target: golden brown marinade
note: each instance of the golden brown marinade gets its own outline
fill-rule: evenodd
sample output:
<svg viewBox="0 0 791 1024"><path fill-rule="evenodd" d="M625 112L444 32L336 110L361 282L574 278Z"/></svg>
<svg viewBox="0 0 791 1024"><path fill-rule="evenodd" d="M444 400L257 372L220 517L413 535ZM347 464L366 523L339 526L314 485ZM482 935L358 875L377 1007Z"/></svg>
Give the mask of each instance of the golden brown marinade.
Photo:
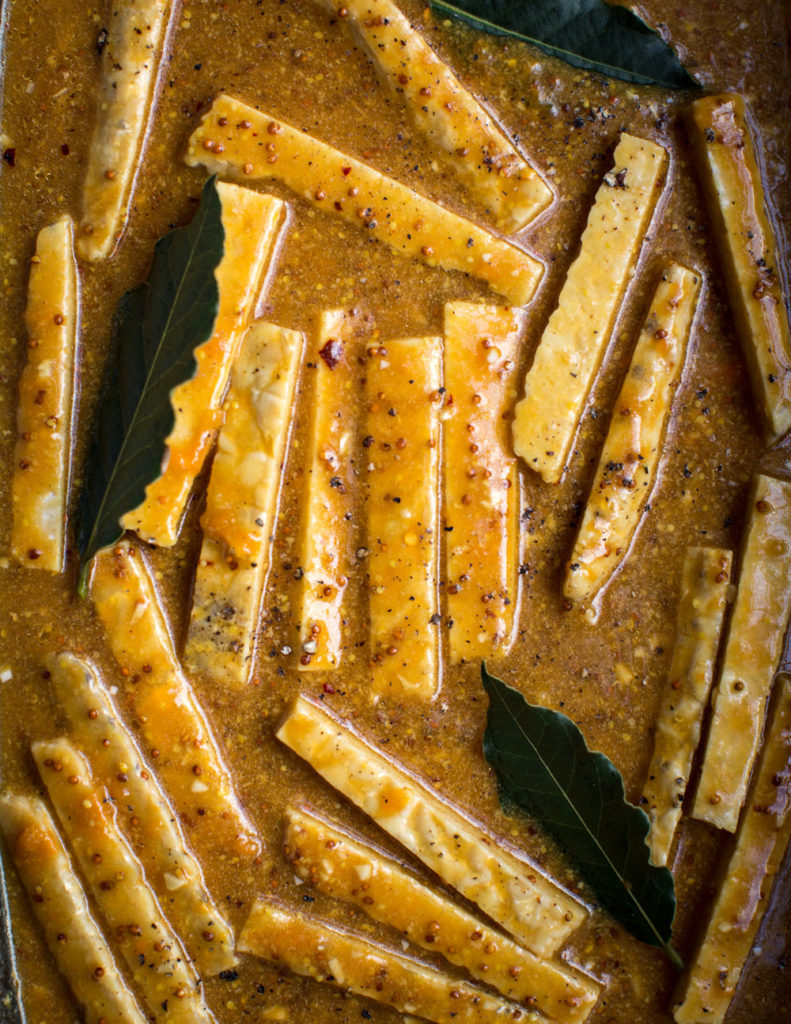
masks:
<svg viewBox="0 0 791 1024"><path fill-rule="evenodd" d="M519 466L519 593L513 645L490 666L530 699L567 713L623 773L629 798L639 800L649 767L654 723L671 662L684 555L690 545L739 550L750 480L762 462L765 443L682 113L691 95L623 83L567 66L528 47L434 19L416 0L398 3L472 94L482 100L559 198L550 213L516 239L546 268L526 319L515 379L524 380L576 252L592 203L622 131L657 144L670 154L666 196L651 228L558 485ZM401 949L396 933L309 885L297 884L282 851L285 809L303 800L397 856L403 852L274 736L283 713L298 691L324 702L449 799L522 850L569 889L579 888L579 877L538 830L504 815L479 745L485 714L477 661L449 668L447 628L441 627L442 684L434 702L387 695L372 705L362 571L349 575L339 670L300 673L300 530L310 412L307 365L297 386L293 430L274 538L254 670L242 688L196 673L191 680L247 817L267 852L266 861L211 855L224 822L189 814L180 822L203 871L206 888L238 937L257 896L271 894L304 914ZM182 1L124 237L111 258L81 266L81 355L70 509L83 479L87 442L108 349L111 315L122 292L144 279L157 237L192 217L206 173L183 162L187 142L220 92L262 109L491 232L498 226L440 150L418 129L402 94L390 88L341 20L311 0L236 0L223 6L204 0ZM93 661L132 727L134 692L89 601L76 598L73 552L65 575L31 572L10 559L12 462L17 436L17 382L26 358L25 304L37 232L68 214L79 224L104 52L105 7L68 0L17 1L8 8L0 140L0 638L0 788L35 796L38 786L29 744L64 734L45 663L51 653L69 649ZM701 274L706 281L662 454L661 471L631 551L604 595L597 623L563 604L562 583L615 401L660 271L670 259ZM274 181L245 183L290 202L292 217L265 302L250 314L312 338L323 310L354 311L362 344L442 335L445 303L505 301L481 281L394 252L357 224L328 213ZM785 163L789 79L784 2L773 0L757 15L749 0L691 1L682 8L644 0L640 12L671 38L707 93L739 92L749 97L766 192L779 218L790 217ZM242 953L239 965L203 982L204 997L219 1024L242 1020L397 1024L398 1012ZM675 972L658 951L639 944L597 909L567 944L567 960L607 983L592 1024L670 1024ZM778 874L760 943L747 960L727 1024L767 1024L791 1003L791 979L782 968L783 935L791 928L788 864ZM70 1024L78 1013L9 860L8 884L28 1020ZM685 960L693 957L725 844L714 828L683 816L672 861L679 900L675 942ZM207 471L203 471L175 546L147 552L179 655L186 635ZM360 486L350 500L350 544L363 544L365 517ZM363 402L365 370L361 365L351 392ZM771 472L789 475L783 453L773 456ZM777 231L778 264L788 267L783 233Z"/></svg>

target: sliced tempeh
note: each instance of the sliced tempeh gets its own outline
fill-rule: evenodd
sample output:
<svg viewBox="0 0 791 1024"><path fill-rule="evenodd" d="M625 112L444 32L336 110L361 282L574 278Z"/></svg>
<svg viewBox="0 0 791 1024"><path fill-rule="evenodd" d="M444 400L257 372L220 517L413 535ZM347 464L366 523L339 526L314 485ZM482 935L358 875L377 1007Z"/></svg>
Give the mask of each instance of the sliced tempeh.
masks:
<svg viewBox="0 0 791 1024"><path fill-rule="evenodd" d="M737 592L720 673L713 700L713 714L693 811L694 816L731 832L735 831L763 729L767 699L782 653L784 638L791 612L791 483L766 476L758 476L750 493L745 540L741 554Z"/></svg>
<svg viewBox="0 0 791 1024"><path fill-rule="evenodd" d="M405 934L409 940L468 970L473 977L492 985L509 998L519 1002L527 1001L549 1019L574 1024L585 1020L598 998L600 985L558 963L541 960L508 937L422 881L404 865L358 835L305 808L287 810L285 843L287 854L299 876L331 896L354 903L374 919L389 924Z"/></svg>
<svg viewBox="0 0 791 1024"><path fill-rule="evenodd" d="M410 693L430 700L439 684L438 618L438 550L439 418L442 376L442 338L428 337L393 341L369 347L366 369L365 401L366 415L364 456L367 461L367 522L369 627L372 661L372 688L374 695Z"/></svg>
<svg viewBox="0 0 791 1024"><path fill-rule="evenodd" d="M728 862L703 940L681 990L681 1002L673 1013L678 1024L721 1024L726 1014L770 897L774 880L781 866L791 835L791 681L786 677L782 683L747 808L740 825L735 847Z"/></svg>
<svg viewBox="0 0 791 1024"><path fill-rule="evenodd" d="M335 213L366 229L368 237L379 238L398 252L418 259L429 265L468 273L482 280L517 306L531 301L542 273L542 265L534 256L453 213L367 165L302 132L278 119L221 93L190 138L186 158L190 166L204 165L210 172L232 175L246 181L275 178L323 211Z"/></svg>
<svg viewBox="0 0 791 1024"><path fill-rule="evenodd" d="M308 363L313 385L308 397L312 404L307 440L305 494L301 509L299 618L301 635L300 670L334 669L341 662L343 647L342 612L351 565L353 540L352 513L355 474L353 470L354 426L352 411L356 403L358 374L355 370L357 349L355 316L340 309L322 312Z"/></svg>
<svg viewBox="0 0 791 1024"><path fill-rule="evenodd" d="M613 169L606 174L591 209L578 254L568 272L557 305L547 325L526 378L524 399L518 404L513 431L515 452L548 482L559 482L568 461L583 409L604 355L621 301L661 192L667 163L667 151L653 142L623 133L613 155Z"/></svg>
<svg viewBox="0 0 791 1024"><path fill-rule="evenodd" d="M206 459L223 418L222 405L232 366L238 354L244 333L254 313L255 305L265 290L269 270L277 258L277 248L286 223L287 204L278 198L226 183L217 185L222 205L222 221L225 233L224 254L215 274L219 290L219 309L211 338L195 350L197 369L194 376L174 389L171 398L175 418L173 429L166 440L166 451L162 474L146 488L146 497L141 505L122 517L123 528L136 531L147 542L170 547L175 543L192 486Z"/></svg>
<svg viewBox="0 0 791 1024"><path fill-rule="evenodd" d="M463 981L455 980L430 966L326 920L306 919L303 913L291 910L281 901L270 897L257 899L240 936L240 950L283 964L296 973L319 981L332 983L358 995L366 996L406 1014L415 1015L442 1024L484 1024L495 1019L512 1020L528 1019L527 1013L515 1004L489 994Z"/></svg>
<svg viewBox="0 0 791 1024"><path fill-rule="evenodd" d="M432 49L392 0L347 0L342 5L336 0L318 0L330 12L345 11L341 16L354 26L371 57L391 86L404 97L414 121L427 138L441 149L459 175L497 218L498 225L506 232L518 231L549 206L553 198L552 190L524 158L494 119L459 80L450 68Z"/></svg>
<svg viewBox="0 0 791 1024"><path fill-rule="evenodd" d="M84 1008L86 1024L147 1024L148 1017L143 1014L125 981L106 942L93 918L84 892L48 810L41 799L12 794L0 795L0 828L49 947L77 1002Z"/></svg>
<svg viewBox="0 0 791 1024"><path fill-rule="evenodd" d="M627 555L656 482L662 444L669 418L674 391L680 378L700 287L700 274L672 262L663 272L634 351L629 368L614 406L610 424L567 571L564 587L565 597L578 602L589 600L601 590L615 574Z"/></svg>
<svg viewBox="0 0 791 1024"><path fill-rule="evenodd" d="M203 541L195 575L191 619L184 652L186 666L221 680L244 682L252 669L260 610L271 559L271 543L303 339L301 333L259 321L249 328L233 372L207 493L206 508L201 519Z"/></svg>
<svg viewBox="0 0 791 1024"><path fill-rule="evenodd" d="M308 762L322 776L435 872L442 880L457 889L538 956L547 956L559 948L588 913L583 905L541 873L535 865L520 858L492 834L402 767L364 740L346 724L315 703L300 695L278 730L277 737Z"/></svg>
<svg viewBox="0 0 791 1024"><path fill-rule="evenodd" d="M67 500L71 465L71 443L75 380L75 358L79 327L79 281L73 247L73 226L70 218L66 217L39 231L30 273L25 320L29 340L27 361L19 380L18 433L14 454L11 494L13 517L10 552L21 565L58 572L64 568Z"/></svg>
<svg viewBox="0 0 791 1024"><path fill-rule="evenodd" d="M728 295L751 374L754 395L769 434L776 437L791 429L791 338L786 301L778 271L778 256L774 232L769 216L746 103L740 94L725 94L706 97L692 104L688 113L689 129L698 168L702 178L728 285Z"/></svg>
<svg viewBox="0 0 791 1024"><path fill-rule="evenodd" d="M682 572L681 589L678 604L675 644L667 684L657 717L654 749L644 790L644 803L651 821L649 840L653 864L665 865L681 814L692 763L700 738L702 718L709 698L729 589L732 555L731 551L715 548L692 547L687 549Z"/></svg>
<svg viewBox="0 0 791 1024"><path fill-rule="evenodd" d="M159 596L147 561L139 546L125 542L99 552L93 560L90 585L93 602L107 632L110 645L127 682L126 699L140 728L141 739L180 817L197 846L207 830L214 838L214 856L221 859L250 858L260 855L260 839L239 802L230 773L195 694L178 661Z"/></svg>
<svg viewBox="0 0 791 1024"><path fill-rule="evenodd" d="M213 975L236 964L233 933L206 889L200 867L187 847L175 814L154 778L151 768L145 763L131 733L122 721L107 690L93 666L71 654L61 654L50 659L48 666L54 691L71 725L74 738L82 750L89 753L94 779L106 787L116 807L116 811L142 862L147 877L167 898L160 898L168 917L180 935L188 953L202 974Z"/></svg>
<svg viewBox="0 0 791 1024"><path fill-rule="evenodd" d="M102 68L98 92L95 125L89 153L83 196L83 216L78 247L82 259L93 261L111 255L124 230L154 111L158 76L170 31L180 7L178 0L126 0L110 6L106 40L101 53Z"/></svg>
<svg viewBox="0 0 791 1024"><path fill-rule="evenodd" d="M488 655L507 646L512 632L517 592L517 573L519 546L517 464L511 450L508 423L516 396L514 372L522 321L517 311L500 307L460 302L446 304L444 314L446 411L449 415L444 423L444 535L446 547L445 583L449 629L450 658L453 663Z"/></svg>
<svg viewBox="0 0 791 1024"><path fill-rule="evenodd" d="M106 799L104 787L95 784L88 763L68 739L34 742L32 750L40 775L82 872L135 982L156 1020L185 1024L212 1020L203 1002L199 981L147 882L140 862L118 826L113 803Z"/></svg>

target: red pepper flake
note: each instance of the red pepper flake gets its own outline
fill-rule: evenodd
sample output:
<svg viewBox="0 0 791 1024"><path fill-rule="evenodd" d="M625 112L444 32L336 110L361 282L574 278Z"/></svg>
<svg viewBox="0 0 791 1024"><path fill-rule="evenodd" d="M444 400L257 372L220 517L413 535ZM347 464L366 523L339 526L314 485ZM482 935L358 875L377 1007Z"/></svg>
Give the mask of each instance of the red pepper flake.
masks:
<svg viewBox="0 0 791 1024"><path fill-rule="evenodd" d="M343 346L341 341L332 338L327 340L323 347L319 350L319 354L329 369L332 370L336 367L343 357Z"/></svg>
<svg viewBox="0 0 791 1024"><path fill-rule="evenodd" d="M350 166L346 166L341 168L342 173L344 176L348 176L351 172L352 168Z"/></svg>

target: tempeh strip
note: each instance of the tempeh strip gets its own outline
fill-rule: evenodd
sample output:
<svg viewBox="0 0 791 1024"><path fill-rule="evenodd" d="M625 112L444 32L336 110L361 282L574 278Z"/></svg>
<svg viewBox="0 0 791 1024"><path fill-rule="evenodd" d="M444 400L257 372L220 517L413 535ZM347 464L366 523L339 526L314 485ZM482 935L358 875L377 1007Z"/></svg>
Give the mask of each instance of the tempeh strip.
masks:
<svg viewBox="0 0 791 1024"><path fill-rule="evenodd" d="M107 788L121 822L143 864L146 875L167 897L161 900L168 916L201 974L214 975L237 964L233 933L206 889L200 867L187 847L176 816L143 758L131 733L122 721L106 688L92 664L65 652L50 659L48 666L54 691L69 721L75 741L82 749L89 752L94 778Z"/></svg>
<svg viewBox="0 0 791 1024"><path fill-rule="evenodd" d="M117 245L124 230L154 111L158 77L168 39L180 7L179 0L127 0L110 6L106 40L101 53L102 66L97 98L96 116L83 193L83 216L78 246L80 257L88 261L94 261L110 255Z"/></svg>
<svg viewBox="0 0 791 1024"><path fill-rule="evenodd" d="M675 644L667 682L656 722L654 749L643 794L645 806L651 822L649 841L652 862L657 865L665 865L681 813L694 755L700 739L702 721L711 688L731 577L732 552L717 548L689 547L685 555L677 614Z"/></svg>
<svg viewBox="0 0 791 1024"><path fill-rule="evenodd" d="M404 865L361 837L306 808L291 809L286 812L286 853L298 875L332 897L354 903L374 919L397 928L413 943L440 955L517 1002L525 1001L549 1019L571 1024L584 1022L598 998L600 987L596 982L558 963L543 961L432 887L425 884Z"/></svg>
<svg viewBox="0 0 791 1024"><path fill-rule="evenodd" d="M79 281L73 247L73 225L67 216L39 232L29 278L25 323L28 335L28 356L19 381L19 400L11 492L13 519L10 549L14 559L24 566L58 572L64 569L67 504L71 463L71 447L75 381L75 359L79 327Z"/></svg>
<svg viewBox="0 0 791 1024"><path fill-rule="evenodd" d="M700 274L672 262L662 273L624 380L614 405L610 424L566 574L563 592L571 601L588 601L606 586L626 558L654 489L674 391L680 379L700 287Z"/></svg>
<svg viewBox="0 0 791 1024"><path fill-rule="evenodd" d="M122 527L135 531L147 542L169 547L175 543L192 486L207 457L223 419L222 404L232 367L259 298L266 290L269 270L277 258L277 249L286 221L288 205L278 198L221 182L217 187L222 205L222 220L225 236L223 256L215 273L219 291L219 309L211 338L195 350L197 369L194 376L174 389L171 398L174 414L174 426L166 441L166 453L162 474L146 487L146 497L140 506L122 517Z"/></svg>
<svg viewBox="0 0 791 1024"><path fill-rule="evenodd" d="M525 397L517 406L513 431L515 452L547 482L558 483L567 465L583 409L605 353L620 305L662 189L667 162L667 150L655 143L623 133L613 155L613 168L605 176L590 212L578 254L568 272L556 307L548 322L525 381Z"/></svg>
<svg viewBox="0 0 791 1024"><path fill-rule="evenodd" d="M86 881L134 980L156 1020L184 1024L212 1020L203 1002L198 979L146 880L142 866L117 824L114 806L105 796L105 789L94 782L89 765L68 739L34 742L32 750L41 778Z"/></svg>
<svg viewBox="0 0 791 1024"><path fill-rule="evenodd" d="M318 0L332 14L343 9L342 17L355 27L371 58L397 93L402 94L415 123L428 139L443 151L456 172L496 217L499 227L508 232L519 231L552 203L553 191L530 165L493 118L417 31L392 0L347 0L341 5L338 0Z"/></svg>
<svg viewBox="0 0 791 1024"><path fill-rule="evenodd" d="M379 239L399 253L419 259L430 266L460 271L481 279L517 306L531 301L544 268L534 256L444 208L371 167L302 132L278 119L221 93L190 138L185 162L191 166L204 165L210 173L229 175L247 181L275 178L324 212L335 213L366 230L366 236Z"/></svg>
<svg viewBox="0 0 791 1024"><path fill-rule="evenodd" d="M694 816L731 832L735 831L763 729L767 700L782 653L785 634L791 613L791 483L766 476L758 476L750 493L746 530L739 569L738 586L719 677L713 700L713 713L693 811Z"/></svg>
<svg viewBox="0 0 791 1024"><path fill-rule="evenodd" d="M768 433L773 437L785 434L791 427L791 338L786 301L778 271L778 254L774 231L769 216L747 107L744 98L736 93L701 98L690 106L687 119L696 162L702 179L728 285L728 296L749 368L755 397Z"/></svg>
<svg viewBox="0 0 791 1024"><path fill-rule="evenodd" d="M430 700L439 686L438 607L438 582L439 409L442 399L442 339L438 337L394 340L369 347L366 367L364 456L367 461L367 521L369 628L372 664L372 693L377 696L410 694Z"/></svg>
<svg viewBox="0 0 791 1024"><path fill-rule="evenodd" d="M185 665L221 681L245 682L252 670L260 610L271 560L271 543L303 339L301 333L259 321L249 328L233 372L207 493L206 508L201 519L203 539L194 582L191 618L184 653Z"/></svg>
<svg viewBox="0 0 791 1024"><path fill-rule="evenodd" d="M337 668L343 652L343 605L351 567L353 538L352 514L355 475L353 471L353 411L357 397L355 316L340 309L322 312L308 363L313 385L308 394L311 405L305 461L305 494L301 509L300 542L299 626L301 635L300 669L313 671Z"/></svg>
<svg viewBox="0 0 791 1024"><path fill-rule="evenodd" d="M5 793L0 798L0 828L47 943L76 1000L84 1010L87 1024L147 1024L149 1018L142 1013L133 994L128 987L103 936L93 918L84 892L48 810L41 799Z"/></svg>
<svg viewBox="0 0 791 1024"><path fill-rule="evenodd" d="M559 949L588 913L583 905L541 873L537 866L518 857L496 837L394 761L389 759L340 720L315 703L300 695L276 732L279 739L307 761L322 777L370 816L374 821L433 870L439 877L477 905L536 955L548 956Z"/></svg>
<svg viewBox="0 0 791 1024"><path fill-rule="evenodd" d="M446 547L445 583L451 663L456 663L506 650L511 638L516 604L519 545L518 513L519 487L516 460L511 450L508 423L516 397L514 373L522 324L518 311L494 306L459 302L446 304L444 317L446 410L448 416L444 423L444 535Z"/></svg>
<svg viewBox="0 0 791 1024"><path fill-rule="evenodd" d="M771 895L772 887L791 837L791 681L786 677L782 683L747 808L740 825L735 847L726 867L703 940L681 989L681 1002L673 1013L678 1024L721 1024L726 1014Z"/></svg>
<svg viewBox="0 0 791 1024"><path fill-rule="evenodd" d="M157 589L145 556L137 545L123 542L101 551L93 560L90 581L91 595L126 684L126 698L137 723L147 756L154 761L159 776L193 842L198 847L207 833L213 837L212 855L215 859L235 861L238 857L256 858L261 852L260 838L239 802L230 773L195 694L178 661Z"/></svg>
<svg viewBox="0 0 791 1024"><path fill-rule="evenodd" d="M516 1005L478 989L466 982L455 980L430 966L326 920L306 919L303 913L290 910L283 902L270 897L258 899L254 904L240 937L241 950L283 964L296 973L321 982L329 982L357 995L366 996L405 1014L416 1015L441 1024L485 1024L495 1019L512 1020L527 1019L527 1013Z"/></svg>

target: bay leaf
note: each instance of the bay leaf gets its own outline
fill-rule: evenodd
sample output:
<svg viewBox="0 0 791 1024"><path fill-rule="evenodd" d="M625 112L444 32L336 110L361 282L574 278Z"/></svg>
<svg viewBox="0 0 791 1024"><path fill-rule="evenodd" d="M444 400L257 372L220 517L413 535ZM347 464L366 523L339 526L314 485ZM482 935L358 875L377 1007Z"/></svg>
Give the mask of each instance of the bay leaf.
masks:
<svg viewBox="0 0 791 1024"><path fill-rule="evenodd" d="M518 38L577 67L595 72L607 78L615 78L640 84L653 84L675 89L696 87L697 83L685 69L672 49L658 34L627 8L599 0L531 0L522 3L506 0L432 0L431 5L436 14L459 19L484 32Z"/></svg>
<svg viewBox="0 0 791 1024"><path fill-rule="evenodd" d="M497 774L504 809L519 809L537 819L573 860L583 878L609 913L639 940L661 948L678 968L682 962L670 943L676 904L673 877L669 869L651 864L646 839L650 825L646 813L626 800L623 780L615 765L603 754L590 751L580 730L568 717L551 709L530 704L519 691L489 673L483 664L482 681L490 701L483 743L485 757Z"/></svg>
<svg viewBox="0 0 791 1024"><path fill-rule="evenodd" d="M199 207L190 223L167 234L157 242L148 280L122 297L114 317L112 353L95 420L76 516L76 541L82 567L80 593L84 592L86 566L95 553L122 536L120 517L143 502L146 486L160 474L166 440L175 422L170 396L175 387L194 376L197 366L194 350L212 335L220 298L214 272L225 250L221 203L214 176L205 183Z"/></svg>

